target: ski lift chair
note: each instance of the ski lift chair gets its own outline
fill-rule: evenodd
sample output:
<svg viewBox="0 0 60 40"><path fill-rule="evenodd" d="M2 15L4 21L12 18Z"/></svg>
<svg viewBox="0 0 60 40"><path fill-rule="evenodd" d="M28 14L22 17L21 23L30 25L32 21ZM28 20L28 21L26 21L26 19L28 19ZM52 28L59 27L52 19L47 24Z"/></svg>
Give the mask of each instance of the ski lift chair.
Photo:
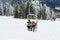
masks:
<svg viewBox="0 0 60 40"><path fill-rule="evenodd" d="M27 19L35 19L36 18L34 14L28 14L27 17Z"/></svg>

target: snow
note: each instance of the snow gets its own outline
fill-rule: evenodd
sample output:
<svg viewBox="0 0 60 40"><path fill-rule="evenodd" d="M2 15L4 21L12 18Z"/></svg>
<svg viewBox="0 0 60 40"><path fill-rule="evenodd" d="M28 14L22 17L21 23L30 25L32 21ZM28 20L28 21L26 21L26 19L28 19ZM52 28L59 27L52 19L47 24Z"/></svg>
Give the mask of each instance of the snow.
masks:
<svg viewBox="0 0 60 40"><path fill-rule="evenodd" d="M9 17L8 15L8 17L4 16L0 16L0 40L60 40L60 21L52 21L48 20L50 21L46 20L38 20L37 31L38 32L34 32L28 31L26 25L27 19L14 19L13 17Z"/></svg>

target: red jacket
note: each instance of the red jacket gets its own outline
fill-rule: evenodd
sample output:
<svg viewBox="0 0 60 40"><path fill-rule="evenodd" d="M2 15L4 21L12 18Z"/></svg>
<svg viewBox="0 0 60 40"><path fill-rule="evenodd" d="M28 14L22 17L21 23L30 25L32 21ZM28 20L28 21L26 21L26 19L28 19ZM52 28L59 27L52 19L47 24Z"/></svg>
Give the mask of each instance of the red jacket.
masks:
<svg viewBox="0 0 60 40"><path fill-rule="evenodd" d="M33 20L31 23L32 26L36 26L36 24Z"/></svg>

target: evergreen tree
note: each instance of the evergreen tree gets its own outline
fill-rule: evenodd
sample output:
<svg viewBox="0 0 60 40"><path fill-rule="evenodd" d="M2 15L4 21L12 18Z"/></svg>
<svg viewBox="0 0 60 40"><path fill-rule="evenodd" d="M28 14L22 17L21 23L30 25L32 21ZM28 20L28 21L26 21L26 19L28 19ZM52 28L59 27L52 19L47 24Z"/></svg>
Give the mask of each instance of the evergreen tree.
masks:
<svg viewBox="0 0 60 40"><path fill-rule="evenodd" d="M20 5L20 10L21 18L24 18L25 16L25 11L26 9L25 4L21 4L23 5Z"/></svg>
<svg viewBox="0 0 60 40"><path fill-rule="evenodd" d="M29 0L27 3L28 4L22 4L15 7L14 14L15 19L16 18L20 17L21 18L27 18L27 16L29 13L34 14L34 10L33 6Z"/></svg>
<svg viewBox="0 0 60 40"><path fill-rule="evenodd" d="M16 5L14 12L14 18L18 18L18 7Z"/></svg>
<svg viewBox="0 0 60 40"><path fill-rule="evenodd" d="M30 13L33 14L34 14L34 10L35 12L33 5L31 3L30 8Z"/></svg>
<svg viewBox="0 0 60 40"><path fill-rule="evenodd" d="M46 17L47 15L45 11L45 7L43 6L44 7L39 9L41 10L38 12L38 19L41 19L42 17L42 20L46 20Z"/></svg>

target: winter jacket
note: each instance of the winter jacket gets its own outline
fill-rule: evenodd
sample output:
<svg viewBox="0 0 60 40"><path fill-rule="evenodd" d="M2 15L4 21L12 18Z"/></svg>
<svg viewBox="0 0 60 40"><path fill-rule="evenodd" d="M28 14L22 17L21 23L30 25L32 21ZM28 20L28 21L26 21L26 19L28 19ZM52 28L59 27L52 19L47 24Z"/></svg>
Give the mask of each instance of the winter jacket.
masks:
<svg viewBox="0 0 60 40"><path fill-rule="evenodd" d="M27 26L31 26L31 22L30 24L28 21Z"/></svg>
<svg viewBox="0 0 60 40"><path fill-rule="evenodd" d="M36 26L36 23L35 22L31 22L32 27L33 26Z"/></svg>

